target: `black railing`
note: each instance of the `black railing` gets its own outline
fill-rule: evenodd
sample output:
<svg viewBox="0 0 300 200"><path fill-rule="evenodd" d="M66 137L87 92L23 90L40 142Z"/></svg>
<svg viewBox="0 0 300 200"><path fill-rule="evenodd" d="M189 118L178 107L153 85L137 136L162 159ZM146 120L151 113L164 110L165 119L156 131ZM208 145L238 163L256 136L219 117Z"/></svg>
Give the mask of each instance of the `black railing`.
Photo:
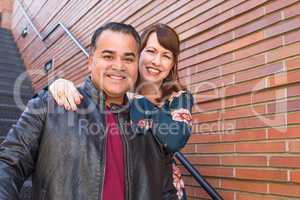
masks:
<svg viewBox="0 0 300 200"><path fill-rule="evenodd" d="M191 174L196 180L200 185L208 194L213 200L223 200L223 199L217 192L204 178L193 166L184 155L180 152L175 152L175 156L181 163ZM86 56L87 57L89 56L87 51L83 46L76 38L68 29L62 22L58 22L58 24L44 37L41 36L41 35L32 22L26 12L19 0L16 0L19 4L23 13L38 36L43 42L59 27L62 27L63 30L80 49Z"/></svg>
<svg viewBox="0 0 300 200"><path fill-rule="evenodd" d="M181 163L191 174L202 187L209 195L213 200L223 200L223 199L218 193L203 177L193 166L184 155L180 152L176 152L175 155L175 156Z"/></svg>

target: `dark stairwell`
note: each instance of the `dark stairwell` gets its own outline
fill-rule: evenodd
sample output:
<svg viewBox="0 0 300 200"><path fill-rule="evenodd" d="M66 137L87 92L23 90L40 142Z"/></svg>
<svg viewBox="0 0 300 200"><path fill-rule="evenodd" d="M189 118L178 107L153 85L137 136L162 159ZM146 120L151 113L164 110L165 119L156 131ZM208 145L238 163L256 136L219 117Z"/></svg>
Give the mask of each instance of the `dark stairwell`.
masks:
<svg viewBox="0 0 300 200"><path fill-rule="evenodd" d="M18 85L16 95L17 99L22 99L23 104L27 105L26 104L28 100L32 97L33 93L30 80L27 78L21 84L15 84L18 77L25 72L25 67L23 63L19 52L14 41L12 34L9 30L0 28L0 143L4 140L6 135L12 126L17 120L21 116L22 110L16 105L19 104L15 101L14 94L14 88ZM30 181L25 182L26 187L23 187L22 192L21 199L25 200L30 200Z"/></svg>

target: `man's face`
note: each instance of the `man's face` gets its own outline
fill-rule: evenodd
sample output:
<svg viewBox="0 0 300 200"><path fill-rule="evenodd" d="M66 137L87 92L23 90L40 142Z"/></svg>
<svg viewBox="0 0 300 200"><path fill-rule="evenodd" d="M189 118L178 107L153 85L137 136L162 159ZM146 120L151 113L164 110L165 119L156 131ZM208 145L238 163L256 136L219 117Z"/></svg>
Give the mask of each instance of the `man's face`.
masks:
<svg viewBox="0 0 300 200"><path fill-rule="evenodd" d="M91 77L93 82L98 89L102 90L106 93L107 97L118 98L123 98L124 94L132 87L133 87L138 75L138 48L134 37L128 34L121 33L108 30L104 30L98 38L96 44L96 48L93 54L89 59L89 67L91 71Z"/></svg>

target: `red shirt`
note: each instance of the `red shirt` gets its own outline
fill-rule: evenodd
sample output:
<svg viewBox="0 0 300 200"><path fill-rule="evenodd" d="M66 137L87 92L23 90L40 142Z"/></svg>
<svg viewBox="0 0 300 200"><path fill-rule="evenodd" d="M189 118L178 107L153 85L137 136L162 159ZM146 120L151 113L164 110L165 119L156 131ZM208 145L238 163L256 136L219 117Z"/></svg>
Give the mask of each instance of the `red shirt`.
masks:
<svg viewBox="0 0 300 200"><path fill-rule="evenodd" d="M104 181L103 200L125 200L125 178L124 155L122 138L114 117L113 113L109 110L107 110L106 119L107 134L106 149L106 159L105 172Z"/></svg>

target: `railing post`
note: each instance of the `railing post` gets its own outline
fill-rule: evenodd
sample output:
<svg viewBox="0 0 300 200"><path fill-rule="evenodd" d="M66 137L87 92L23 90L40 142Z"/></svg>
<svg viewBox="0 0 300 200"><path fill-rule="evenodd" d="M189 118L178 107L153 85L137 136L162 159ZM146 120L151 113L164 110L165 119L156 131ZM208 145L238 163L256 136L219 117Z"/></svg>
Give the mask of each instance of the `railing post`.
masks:
<svg viewBox="0 0 300 200"><path fill-rule="evenodd" d="M187 159L181 152L177 152L176 151L175 156L182 164L191 174L196 180L203 188L213 200L223 200L223 199L211 185L203 178L200 174L192 165Z"/></svg>

